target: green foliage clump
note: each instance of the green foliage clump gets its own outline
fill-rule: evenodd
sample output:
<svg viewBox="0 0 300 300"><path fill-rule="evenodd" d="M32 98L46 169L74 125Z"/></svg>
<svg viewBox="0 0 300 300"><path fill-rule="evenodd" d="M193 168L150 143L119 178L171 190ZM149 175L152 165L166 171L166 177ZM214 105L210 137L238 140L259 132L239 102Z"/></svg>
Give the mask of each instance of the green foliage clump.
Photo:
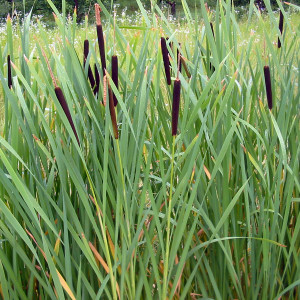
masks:
<svg viewBox="0 0 300 300"><path fill-rule="evenodd" d="M102 13L96 17L97 26L78 25L75 18L66 18L53 6L56 28L49 29L40 22L33 23L29 14L23 23L14 25L9 17L0 37L0 86L3 97L4 126L0 136L0 297L6 299L199 299L299 299L300 199L299 160L300 146L299 138L300 51L299 13L293 13L287 4L283 9L283 26L278 27L280 15L269 6L263 15L252 5L247 12L247 21L241 24L229 1L224 1L214 10L208 10L203 0L193 20L188 6L184 6L185 19L180 22L168 19L156 5L149 14L140 4L136 23L113 17L101 3Z"/></svg>

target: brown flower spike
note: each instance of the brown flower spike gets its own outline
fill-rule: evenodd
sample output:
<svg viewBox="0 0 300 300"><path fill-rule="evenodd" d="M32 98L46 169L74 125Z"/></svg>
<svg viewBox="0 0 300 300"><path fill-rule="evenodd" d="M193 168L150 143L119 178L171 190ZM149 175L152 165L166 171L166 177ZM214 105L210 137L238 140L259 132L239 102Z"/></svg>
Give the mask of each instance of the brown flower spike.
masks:
<svg viewBox="0 0 300 300"><path fill-rule="evenodd" d="M11 64L10 55L7 56L7 60L8 76L8 86L11 90L12 88L12 79Z"/></svg>
<svg viewBox="0 0 300 300"><path fill-rule="evenodd" d="M174 83L173 96L172 116L172 136L178 135L177 134L178 122L180 99L181 81L177 78Z"/></svg>
<svg viewBox="0 0 300 300"><path fill-rule="evenodd" d="M272 89L271 84L270 71L269 66L264 66L264 74L266 90L268 106L271 111L272 108Z"/></svg>
<svg viewBox="0 0 300 300"><path fill-rule="evenodd" d="M280 11L279 27L280 34L282 37L283 27L284 17L282 13L282 11ZM278 37L278 48L281 48L281 44L280 37Z"/></svg>
<svg viewBox="0 0 300 300"><path fill-rule="evenodd" d="M170 65L168 54L168 51L165 38L163 37L161 37L161 47L163 58L164 65L165 71L167 82L168 85L171 85Z"/></svg>
<svg viewBox="0 0 300 300"><path fill-rule="evenodd" d="M111 59L112 69L112 79L117 89L118 87L118 57L115 55L113 55ZM113 94L114 106L117 106L118 102L117 98L116 98L115 94Z"/></svg>
<svg viewBox="0 0 300 300"><path fill-rule="evenodd" d="M104 38L103 34L103 30L101 22L100 13L101 9L99 5L96 2L95 7L96 23L96 27L98 42L99 49L102 67L103 73L104 76L105 72L106 66L105 51Z"/></svg>
<svg viewBox="0 0 300 300"><path fill-rule="evenodd" d="M89 64L88 69L88 77L92 88L94 92L94 94L96 94L96 90L95 81L92 70ZM85 67L87 59L89 52L89 42L90 41L86 40L84 42L84 67Z"/></svg>

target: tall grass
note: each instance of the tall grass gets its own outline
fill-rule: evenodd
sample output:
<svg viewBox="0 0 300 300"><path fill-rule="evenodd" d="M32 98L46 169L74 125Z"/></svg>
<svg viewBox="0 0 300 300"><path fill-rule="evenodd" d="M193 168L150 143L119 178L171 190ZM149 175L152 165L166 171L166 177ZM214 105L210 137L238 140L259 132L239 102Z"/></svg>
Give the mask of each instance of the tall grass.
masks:
<svg viewBox="0 0 300 300"><path fill-rule="evenodd" d="M90 45L85 68L82 63L83 48L76 49L77 24L65 19L65 0L62 14L47 0L54 12L57 29L57 41L50 46L47 31L41 27L39 36L30 35L30 14L19 29L20 42L14 40L11 19L7 20L6 43L0 47L0 80L4 97L5 123L0 142L0 294L3 299L172 299L299 299L300 270L299 251L299 144L299 27L290 21L290 6L279 3L285 23L278 50L278 13L272 12L269 0L264 1L268 10L263 16L251 0L248 18L249 26L255 23L260 33L252 31L245 44L241 39L241 29L230 1L220 1L212 15L206 8L203 0L194 22L185 0L181 0L187 17L185 29L189 31L188 38L164 16L159 7L154 4L149 15L138 0L143 19L138 26L118 26L100 1L101 12L109 22L100 24L104 34L100 49L104 55L99 56L97 34L88 37ZM162 36L169 36L168 47L171 84L167 84L160 44ZM172 123L173 90L180 88L180 106L178 110L178 124ZM269 66L273 110L268 110L264 66ZM88 78L88 66L96 63L97 90L95 94ZM53 79L59 86L69 112L65 110L53 85ZM118 57L118 80L110 72L116 53ZM12 65L12 89L8 87L7 55ZM178 71L180 60L187 66ZM115 26L115 44L111 33ZM177 60L177 48L183 59ZM113 94L118 102L115 108Z"/></svg>

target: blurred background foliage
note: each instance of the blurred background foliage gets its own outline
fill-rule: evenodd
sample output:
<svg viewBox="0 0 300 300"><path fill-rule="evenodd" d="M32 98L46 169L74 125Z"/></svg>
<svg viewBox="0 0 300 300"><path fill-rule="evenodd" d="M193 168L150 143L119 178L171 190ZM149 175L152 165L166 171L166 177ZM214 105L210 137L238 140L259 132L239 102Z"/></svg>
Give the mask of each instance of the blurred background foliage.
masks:
<svg viewBox="0 0 300 300"><path fill-rule="evenodd" d="M51 14L51 9L46 0L0 0L0 18L6 17L8 13L13 14L17 12L21 13L28 12L33 8L33 13L35 14L44 15ZM78 7L78 12L80 17L87 13L97 0L66 0L66 8L68 12L72 12L76 4ZM137 7L135 0L105 0L101 1L108 7L113 7L114 4L120 5L122 7L130 7L129 11L134 11ZM245 6L249 4L251 0L232 0L236 6ZM195 0L185 0L189 5L189 7L193 7L198 4L199 1ZM58 9L61 9L62 0L52 0L52 1ZM216 4L217 0L209 0L205 2L212 7ZM151 0L140 0L146 6L150 6ZM296 4L300 4L300 0L292 0L288 2ZM180 7L182 1L178 0L175 0L177 7ZM169 1L157 0L158 3L165 3ZM276 5L277 1L275 0L271 0L272 5ZM174 0L171 0L172 3Z"/></svg>

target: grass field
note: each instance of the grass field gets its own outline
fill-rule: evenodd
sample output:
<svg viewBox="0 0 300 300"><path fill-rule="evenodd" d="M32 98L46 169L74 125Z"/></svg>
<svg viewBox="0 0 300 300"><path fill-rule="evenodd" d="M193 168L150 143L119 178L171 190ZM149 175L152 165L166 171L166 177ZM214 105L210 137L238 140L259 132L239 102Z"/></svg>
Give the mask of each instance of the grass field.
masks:
<svg viewBox="0 0 300 300"><path fill-rule="evenodd" d="M3 299L285 299L299 299L300 278L299 238L300 223L299 216L300 188L299 178L300 28L300 7L279 3L283 18L283 32L279 28L279 11L272 11L269 1L265 1L267 9L263 14L251 3L243 18L238 17L230 1L221 1L214 11L207 10L202 0L200 9L192 16L184 1L185 20L169 20L156 5L147 13L138 0L140 11L134 18L120 15L114 19L99 1L104 35L106 74L100 58L96 26L88 23L77 25L75 15L68 19L54 8L56 27L50 28L28 16L20 26L8 19L6 26L0 28L0 89L2 125L0 143L0 293ZM12 82L10 85L8 54L11 59ZM89 49L84 57L84 42L87 38ZM118 70L111 65L118 59Z"/></svg>

